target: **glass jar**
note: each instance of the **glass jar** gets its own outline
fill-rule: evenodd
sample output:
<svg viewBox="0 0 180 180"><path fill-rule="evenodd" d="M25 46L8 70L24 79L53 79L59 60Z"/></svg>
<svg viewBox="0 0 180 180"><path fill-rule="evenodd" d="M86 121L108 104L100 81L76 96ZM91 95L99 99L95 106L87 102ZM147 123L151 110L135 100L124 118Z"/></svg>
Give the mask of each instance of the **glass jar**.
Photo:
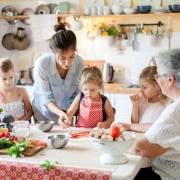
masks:
<svg viewBox="0 0 180 180"><path fill-rule="evenodd" d="M30 134L30 125L28 121L15 121L14 123L13 130L13 134L18 137L28 137Z"/></svg>

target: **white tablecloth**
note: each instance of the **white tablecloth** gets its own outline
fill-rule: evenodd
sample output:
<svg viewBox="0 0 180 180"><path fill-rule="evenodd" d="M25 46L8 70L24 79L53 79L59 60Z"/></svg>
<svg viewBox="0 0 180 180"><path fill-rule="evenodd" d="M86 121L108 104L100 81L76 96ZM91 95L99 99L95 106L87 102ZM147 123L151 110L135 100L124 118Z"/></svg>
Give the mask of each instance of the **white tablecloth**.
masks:
<svg viewBox="0 0 180 180"><path fill-rule="evenodd" d="M129 160L127 164L119 165L107 165L101 164L99 160L100 154L94 147L92 142L91 142L89 138L83 138L79 139L70 139L67 145L64 149L53 149L53 148L49 146L32 157L30 157L18 158L14 159L8 156L0 156L0 160L3 161L9 161L27 163L38 164L42 164L45 160L49 160L53 162L54 162L58 161L62 166L69 167L74 167L92 169L100 170L105 171L111 171L112 173L112 179L117 180L115 179L120 180L121 179L126 180L133 179L136 174L143 165L143 161L144 162L142 157L128 154L126 154ZM50 135L60 133L66 133L68 132L57 127L53 128L52 132L46 133L42 132L34 125L32 126L31 127L31 133L30 138L33 139L38 139L42 140L47 141L47 137ZM78 129L71 129L76 131Z"/></svg>

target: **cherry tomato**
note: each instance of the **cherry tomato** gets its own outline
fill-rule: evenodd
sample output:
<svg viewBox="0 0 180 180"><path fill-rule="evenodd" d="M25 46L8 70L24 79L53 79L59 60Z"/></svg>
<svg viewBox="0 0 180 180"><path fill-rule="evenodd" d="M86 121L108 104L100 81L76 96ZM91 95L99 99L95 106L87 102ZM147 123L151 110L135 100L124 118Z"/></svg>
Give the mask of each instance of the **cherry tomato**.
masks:
<svg viewBox="0 0 180 180"><path fill-rule="evenodd" d="M12 136L8 138L10 139L8 140L12 141L16 141L18 139L14 136Z"/></svg>
<svg viewBox="0 0 180 180"><path fill-rule="evenodd" d="M120 128L116 126L115 126L113 127L112 127L111 131L111 135L114 139L119 137L121 133Z"/></svg>

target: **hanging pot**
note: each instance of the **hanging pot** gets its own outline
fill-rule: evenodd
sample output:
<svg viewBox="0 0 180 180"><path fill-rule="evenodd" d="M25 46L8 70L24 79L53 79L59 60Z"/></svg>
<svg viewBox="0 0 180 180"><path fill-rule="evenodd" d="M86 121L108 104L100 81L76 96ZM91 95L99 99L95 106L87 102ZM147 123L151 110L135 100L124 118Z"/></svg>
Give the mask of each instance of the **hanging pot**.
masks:
<svg viewBox="0 0 180 180"><path fill-rule="evenodd" d="M50 10L48 6L46 5L42 5L44 4L37 6L36 10L36 14L40 14L38 15L42 14L40 15L46 14L50 14Z"/></svg>
<svg viewBox="0 0 180 180"><path fill-rule="evenodd" d="M51 3L46 5L48 6L48 7L50 11L50 14L53 14L54 12L54 10L58 5L59 4Z"/></svg>
<svg viewBox="0 0 180 180"><path fill-rule="evenodd" d="M5 34L2 39L2 43L3 47L9 50L14 50L14 41L15 35L12 33L7 33L9 34Z"/></svg>
<svg viewBox="0 0 180 180"><path fill-rule="evenodd" d="M5 16L17 16L18 15L18 11L15 7L11 6L6 6L2 8L2 15ZM19 21L15 19L11 20L13 19L9 20L11 19L7 19L7 22L10 24L15 24Z"/></svg>
<svg viewBox="0 0 180 180"><path fill-rule="evenodd" d="M30 8L25 8L21 11L21 15L25 16L29 16L35 14L34 10ZM27 25L30 25L30 20L29 19L25 19L21 21L23 22L23 23Z"/></svg>
<svg viewBox="0 0 180 180"><path fill-rule="evenodd" d="M58 15L59 14L68 14L70 9L70 3L68 2L60 2L60 6L59 4L54 10L54 13Z"/></svg>
<svg viewBox="0 0 180 180"><path fill-rule="evenodd" d="M14 39L14 48L18 50L24 50L28 48L30 44L30 42L29 38L28 38L26 33L25 32L25 28L19 27L17 28L17 32Z"/></svg>

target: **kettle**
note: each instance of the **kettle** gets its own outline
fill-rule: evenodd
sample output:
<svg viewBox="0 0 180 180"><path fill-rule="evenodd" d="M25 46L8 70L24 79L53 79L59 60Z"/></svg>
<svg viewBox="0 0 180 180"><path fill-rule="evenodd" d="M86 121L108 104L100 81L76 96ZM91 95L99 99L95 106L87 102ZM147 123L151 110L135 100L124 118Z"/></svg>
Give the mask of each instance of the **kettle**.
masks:
<svg viewBox="0 0 180 180"><path fill-rule="evenodd" d="M103 69L103 81L107 83L111 83L113 81L114 73L115 72L113 67L111 63L105 63Z"/></svg>

